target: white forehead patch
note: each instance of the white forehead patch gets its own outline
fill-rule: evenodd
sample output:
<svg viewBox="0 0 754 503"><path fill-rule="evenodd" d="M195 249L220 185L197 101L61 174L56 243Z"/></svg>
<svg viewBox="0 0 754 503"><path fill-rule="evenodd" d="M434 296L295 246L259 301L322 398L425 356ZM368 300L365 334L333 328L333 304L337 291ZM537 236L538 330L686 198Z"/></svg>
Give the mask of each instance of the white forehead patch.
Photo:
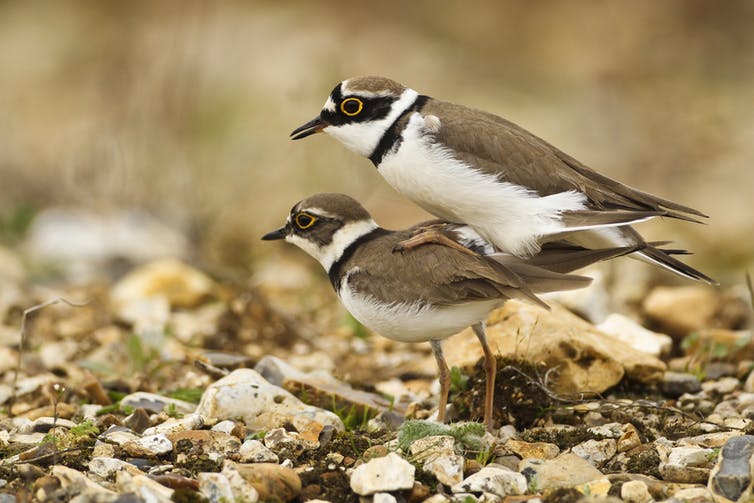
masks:
<svg viewBox="0 0 754 503"><path fill-rule="evenodd" d="M334 101L333 101L331 97L328 97L323 107L323 110L326 110L333 113L336 111L336 105Z"/></svg>

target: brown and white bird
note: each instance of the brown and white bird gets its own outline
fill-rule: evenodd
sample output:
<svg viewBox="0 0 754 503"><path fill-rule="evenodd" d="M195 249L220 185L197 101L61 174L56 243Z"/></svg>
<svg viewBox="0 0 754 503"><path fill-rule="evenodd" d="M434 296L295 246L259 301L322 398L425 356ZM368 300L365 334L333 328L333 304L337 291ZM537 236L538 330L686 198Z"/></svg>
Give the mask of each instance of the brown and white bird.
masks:
<svg viewBox="0 0 754 503"><path fill-rule="evenodd" d="M342 303L357 320L378 334L402 342L430 342L439 368L441 391L438 419L444 420L451 376L444 359L440 341L470 326L482 344L485 356L486 386L484 421L489 430L492 426L492 411L495 371L495 359L486 341L484 324L489 312L511 298L524 299L547 307L535 294L583 287L592 282L590 278L565 273L592 263L634 250L623 248L589 250L566 246L552 246L527 260L497 252L487 255L492 249L470 227L436 221L420 224L422 229L430 229L451 242L444 244L425 244L402 253L393 251L397 244L412 237L417 228L391 232L378 226L367 211L355 200L343 194L324 193L311 196L293 206L284 226L263 236L263 240L283 239L299 247L321 263Z"/></svg>
<svg viewBox="0 0 754 503"><path fill-rule="evenodd" d="M636 247L635 256L688 278L714 283L708 276L671 256L686 251L659 249L659 243L648 243L629 225L658 216L694 221L706 215L692 208L637 190L598 173L521 127L496 115L432 98L384 77L368 76L344 80L334 88L318 116L290 133L294 140L322 131L337 139L349 149L370 159L391 186L431 213L446 221L467 224L501 250L521 257L534 256L545 242L564 239L585 248Z"/></svg>

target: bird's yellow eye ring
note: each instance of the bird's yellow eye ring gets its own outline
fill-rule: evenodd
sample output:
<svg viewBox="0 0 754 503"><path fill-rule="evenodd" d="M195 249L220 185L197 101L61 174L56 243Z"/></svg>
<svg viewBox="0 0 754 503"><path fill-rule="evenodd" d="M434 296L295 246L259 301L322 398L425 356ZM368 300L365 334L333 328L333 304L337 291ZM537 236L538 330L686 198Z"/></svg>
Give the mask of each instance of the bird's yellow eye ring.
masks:
<svg viewBox="0 0 754 503"><path fill-rule="evenodd" d="M302 212L295 215L294 220L295 224L299 229L304 230L310 228L318 220L313 216L307 213Z"/></svg>
<svg viewBox="0 0 754 503"><path fill-rule="evenodd" d="M350 97L343 100L340 105L340 109L346 116L352 117L358 115L362 111L363 107L363 103L359 98Z"/></svg>

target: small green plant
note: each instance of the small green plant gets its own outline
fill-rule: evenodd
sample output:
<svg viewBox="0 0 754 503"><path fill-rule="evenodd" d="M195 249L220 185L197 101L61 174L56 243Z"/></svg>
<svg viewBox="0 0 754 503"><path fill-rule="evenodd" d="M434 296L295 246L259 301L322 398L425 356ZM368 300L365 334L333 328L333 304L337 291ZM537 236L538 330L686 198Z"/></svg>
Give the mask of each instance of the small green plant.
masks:
<svg viewBox="0 0 754 503"><path fill-rule="evenodd" d="M459 367L453 366L450 370L450 387L451 393L458 393L464 391L468 388L469 377L463 373Z"/></svg>
<svg viewBox="0 0 754 503"><path fill-rule="evenodd" d="M332 411L340 418L344 425L346 431L363 430L365 429L369 421L374 415L373 411L367 407L362 406L360 407L353 404L349 407L343 406L338 406L335 395L332 395Z"/></svg>
<svg viewBox="0 0 754 503"><path fill-rule="evenodd" d="M191 403L199 403L204 391L204 388L179 388L172 392L168 393L169 397L185 401Z"/></svg>
<svg viewBox="0 0 754 503"><path fill-rule="evenodd" d="M494 452L491 446L485 446L476 453L475 460L482 466L486 466L492 459Z"/></svg>
<svg viewBox="0 0 754 503"><path fill-rule="evenodd" d="M21 203L11 209L5 213L0 215L0 242L12 244L16 243L22 239L26 234L37 212L36 208L27 203Z"/></svg>
<svg viewBox="0 0 754 503"><path fill-rule="evenodd" d="M443 435L449 435L453 437L462 449L481 451L485 446L482 438L486 432L484 424L479 423L467 422L448 425L418 420L411 420L403 423L399 429L398 436L398 443L399 447L402 451L407 452L410 446L414 441L428 436Z"/></svg>
<svg viewBox="0 0 754 503"><path fill-rule="evenodd" d="M164 412L170 417L174 418L178 418L183 417L183 414L181 413L177 410L177 406L173 403L168 403L164 408Z"/></svg>
<svg viewBox="0 0 754 503"><path fill-rule="evenodd" d="M123 407L119 401L115 403L110 405L104 406L96 412L96 416L99 416L111 413L116 414L130 415L135 409L131 406L123 405Z"/></svg>
<svg viewBox="0 0 754 503"><path fill-rule="evenodd" d="M88 420L81 423L71 428L70 431L71 434L77 437L86 436L96 436L100 432L96 425L92 421Z"/></svg>
<svg viewBox="0 0 754 503"><path fill-rule="evenodd" d="M50 444L57 448L60 446L61 440L56 434L51 431L45 434L41 440L40 444Z"/></svg>

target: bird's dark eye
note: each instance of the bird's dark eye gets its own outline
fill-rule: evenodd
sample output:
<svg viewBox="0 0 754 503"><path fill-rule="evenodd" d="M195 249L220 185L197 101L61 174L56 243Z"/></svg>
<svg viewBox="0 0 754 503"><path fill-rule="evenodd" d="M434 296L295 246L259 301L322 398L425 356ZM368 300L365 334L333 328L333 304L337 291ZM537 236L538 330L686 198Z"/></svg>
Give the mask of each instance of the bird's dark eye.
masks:
<svg viewBox="0 0 754 503"><path fill-rule="evenodd" d="M294 220L296 225L300 230L304 230L310 228L315 223L317 219L313 216L307 213L302 212L295 215Z"/></svg>
<svg viewBox="0 0 754 503"><path fill-rule="evenodd" d="M351 97L347 98L341 102L340 107L341 111L346 115L350 117L356 116L362 111L363 107L363 103L360 99Z"/></svg>

